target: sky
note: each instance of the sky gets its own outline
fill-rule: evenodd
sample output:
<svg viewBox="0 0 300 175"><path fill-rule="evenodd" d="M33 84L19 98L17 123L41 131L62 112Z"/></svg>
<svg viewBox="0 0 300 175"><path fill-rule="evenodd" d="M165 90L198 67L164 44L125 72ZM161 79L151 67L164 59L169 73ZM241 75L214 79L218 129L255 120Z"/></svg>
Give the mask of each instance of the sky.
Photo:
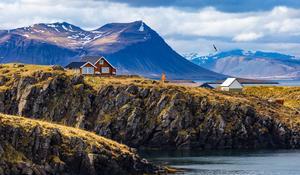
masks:
<svg viewBox="0 0 300 175"><path fill-rule="evenodd" d="M68 22L88 30L95 29L107 23L116 22L130 22L139 20L143 20L146 24L159 33L174 50L181 54L192 53L198 53L202 55L214 53L213 44L221 51L240 48L253 51L258 50L280 52L293 55L300 57L300 0L0 0L0 29L10 29L27 26L37 23Z"/></svg>

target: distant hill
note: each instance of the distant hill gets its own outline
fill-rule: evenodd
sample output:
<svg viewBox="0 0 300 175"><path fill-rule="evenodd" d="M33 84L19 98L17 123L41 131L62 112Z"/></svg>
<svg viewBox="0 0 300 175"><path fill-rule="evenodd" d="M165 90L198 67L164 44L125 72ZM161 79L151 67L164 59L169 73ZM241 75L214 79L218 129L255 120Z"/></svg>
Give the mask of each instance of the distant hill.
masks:
<svg viewBox="0 0 300 175"><path fill-rule="evenodd" d="M154 78L159 78L164 71L170 79L219 79L226 76L205 69L188 61L176 52L151 28L141 21L138 21L130 23L115 23L107 24L95 30L87 31L68 23L37 24L27 27L20 28L7 31L0 31L0 63L18 62L27 63L49 65L56 64L65 65L72 61L79 61L82 56L89 55L105 55L111 63L118 69L118 74L136 74Z"/></svg>
<svg viewBox="0 0 300 175"><path fill-rule="evenodd" d="M268 52L256 51L255 52L249 51L245 51L240 49L217 53L212 55L205 56L201 56L197 54L189 54L184 56L192 62L203 67L219 73L239 77L248 78L271 79L300 79L300 59L293 56L272 52Z"/></svg>

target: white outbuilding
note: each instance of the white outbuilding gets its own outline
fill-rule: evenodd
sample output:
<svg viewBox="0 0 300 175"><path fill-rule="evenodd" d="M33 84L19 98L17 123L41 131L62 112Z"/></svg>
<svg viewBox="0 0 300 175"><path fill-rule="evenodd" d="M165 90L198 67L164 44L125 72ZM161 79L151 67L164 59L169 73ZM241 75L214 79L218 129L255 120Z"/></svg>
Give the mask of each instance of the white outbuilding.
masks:
<svg viewBox="0 0 300 175"><path fill-rule="evenodd" d="M243 88L242 84L235 78L228 78L220 85L220 89L223 91L230 91L241 92Z"/></svg>

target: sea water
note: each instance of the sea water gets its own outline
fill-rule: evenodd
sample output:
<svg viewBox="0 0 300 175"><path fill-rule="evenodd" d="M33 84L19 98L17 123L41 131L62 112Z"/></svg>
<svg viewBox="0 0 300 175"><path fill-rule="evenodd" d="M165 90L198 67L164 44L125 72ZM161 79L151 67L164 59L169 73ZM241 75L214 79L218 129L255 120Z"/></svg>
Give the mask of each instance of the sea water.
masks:
<svg viewBox="0 0 300 175"><path fill-rule="evenodd" d="M277 82L280 84L276 84L266 85L267 86L300 86L300 80L273 80L271 81ZM201 83L210 82L214 82L214 80L209 81L205 80L194 80L194 82Z"/></svg>
<svg viewBox="0 0 300 175"><path fill-rule="evenodd" d="M208 151L210 152L202 151L174 151L170 152L162 151L142 151L141 153L144 157L153 162L170 166L184 169L186 171L180 174L191 175L300 175L300 150L263 150L259 151Z"/></svg>

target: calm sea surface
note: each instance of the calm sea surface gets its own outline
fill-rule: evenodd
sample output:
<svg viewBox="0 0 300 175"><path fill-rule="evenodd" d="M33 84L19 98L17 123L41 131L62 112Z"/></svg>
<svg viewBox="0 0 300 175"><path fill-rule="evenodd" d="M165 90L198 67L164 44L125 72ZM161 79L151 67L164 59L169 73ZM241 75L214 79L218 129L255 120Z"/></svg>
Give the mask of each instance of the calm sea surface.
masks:
<svg viewBox="0 0 300 175"><path fill-rule="evenodd" d="M274 86L300 86L300 80L275 80L273 81L280 83L276 85L271 85ZM205 83L206 82L211 82L209 81L195 80L195 82ZM212 82L214 81L213 79Z"/></svg>
<svg viewBox="0 0 300 175"><path fill-rule="evenodd" d="M185 175L300 175L300 150L271 150L267 151L215 151L211 152L191 151L172 152L152 151L142 151L141 154L144 157L154 162L162 164L168 165L179 168L182 168L186 170Z"/></svg>
<svg viewBox="0 0 300 175"><path fill-rule="evenodd" d="M276 82L279 82L279 85L288 86L300 86L300 80L280 80Z"/></svg>

